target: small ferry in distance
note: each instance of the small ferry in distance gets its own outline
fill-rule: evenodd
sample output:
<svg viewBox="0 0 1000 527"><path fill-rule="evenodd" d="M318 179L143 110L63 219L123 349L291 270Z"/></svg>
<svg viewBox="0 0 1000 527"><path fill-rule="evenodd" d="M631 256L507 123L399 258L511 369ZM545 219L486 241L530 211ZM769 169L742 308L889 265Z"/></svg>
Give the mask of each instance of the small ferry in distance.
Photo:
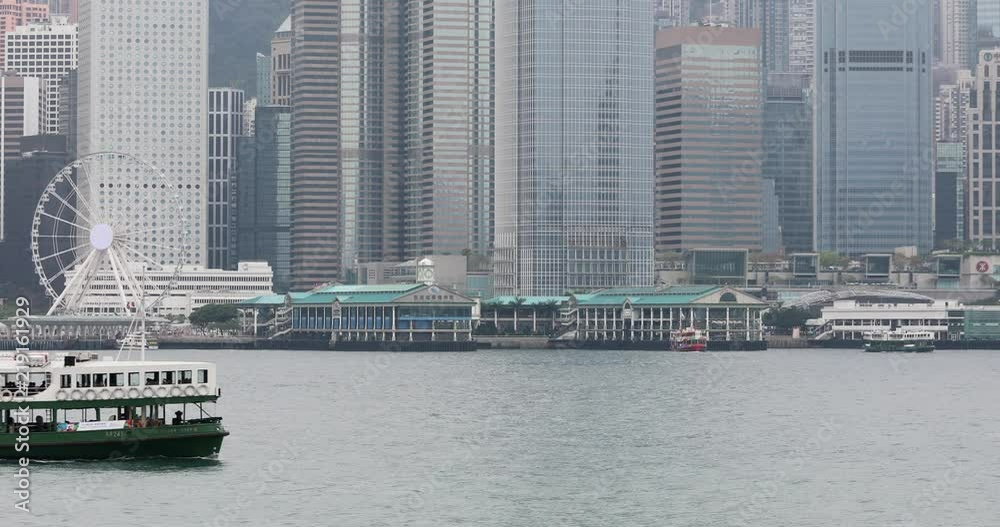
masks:
<svg viewBox="0 0 1000 527"><path fill-rule="evenodd" d="M865 332L863 336L864 348L865 352L932 352L935 348L934 344L935 336L933 332L921 330L898 330L877 331Z"/></svg>
<svg viewBox="0 0 1000 527"><path fill-rule="evenodd" d="M22 457L47 460L83 459L98 460L159 457L182 458L212 457L219 453L223 440L229 433L222 426L221 418L211 415L206 406L215 404L221 394L217 383L215 364L201 362L103 360L95 353L63 353L52 357L47 353L29 353L19 359L14 352L0 353L0 459L18 459ZM27 442L28 448L19 445Z"/></svg>
<svg viewBox="0 0 1000 527"><path fill-rule="evenodd" d="M117 345L121 348L131 348L151 350L159 350L158 341L155 337L142 332L132 332L124 337L117 340Z"/></svg>
<svg viewBox="0 0 1000 527"><path fill-rule="evenodd" d="M708 340L704 333L692 327L686 329L675 331L671 334L671 350L681 352L700 352L706 350Z"/></svg>

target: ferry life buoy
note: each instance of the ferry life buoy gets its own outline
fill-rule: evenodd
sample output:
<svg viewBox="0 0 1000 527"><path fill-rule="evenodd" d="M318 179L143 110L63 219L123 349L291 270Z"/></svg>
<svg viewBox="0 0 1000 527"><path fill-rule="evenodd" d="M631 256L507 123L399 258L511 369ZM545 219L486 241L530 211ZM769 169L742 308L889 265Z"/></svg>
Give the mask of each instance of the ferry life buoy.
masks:
<svg viewBox="0 0 1000 527"><path fill-rule="evenodd" d="M56 396L55 396L58 401L64 401L68 399L69 398L69 394L67 390L60 390L56 392Z"/></svg>
<svg viewBox="0 0 1000 527"><path fill-rule="evenodd" d="M192 396L196 394L197 392L196 388L193 386L188 385L184 389L184 394L188 396Z"/></svg>
<svg viewBox="0 0 1000 527"><path fill-rule="evenodd" d="M109 389L105 388L99 392L99 396L101 400L109 400L111 397L111 392Z"/></svg>
<svg viewBox="0 0 1000 527"><path fill-rule="evenodd" d="M5 401L11 401L13 398L13 392L9 390L5 389L1 391L0 392L0 399L4 400Z"/></svg>
<svg viewBox="0 0 1000 527"><path fill-rule="evenodd" d="M206 395L209 393L209 389L206 385L202 385L197 388L198 393L201 395Z"/></svg>
<svg viewBox="0 0 1000 527"><path fill-rule="evenodd" d="M157 388L157 396L162 398L163 397L167 396L168 392L168 388L162 386Z"/></svg>
<svg viewBox="0 0 1000 527"><path fill-rule="evenodd" d="M183 391L179 386L175 386L170 389L170 395L174 397L181 396L183 392Z"/></svg>
<svg viewBox="0 0 1000 527"><path fill-rule="evenodd" d="M88 389L85 393L85 399L89 401L92 401L97 399L98 395L97 391L93 389Z"/></svg>
<svg viewBox="0 0 1000 527"><path fill-rule="evenodd" d="M112 397L116 399L120 399L125 397L125 390L121 388L116 388L112 393Z"/></svg>
<svg viewBox="0 0 1000 527"><path fill-rule="evenodd" d="M83 393L80 389L75 389L70 393L72 400L77 401L83 399Z"/></svg>
<svg viewBox="0 0 1000 527"><path fill-rule="evenodd" d="M142 392L143 396L148 398L152 398L155 394L154 390L150 387L145 387Z"/></svg>
<svg viewBox="0 0 1000 527"><path fill-rule="evenodd" d="M133 398L134 399L139 397L141 393L139 389L134 387L130 388L128 394L129 398Z"/></svg>

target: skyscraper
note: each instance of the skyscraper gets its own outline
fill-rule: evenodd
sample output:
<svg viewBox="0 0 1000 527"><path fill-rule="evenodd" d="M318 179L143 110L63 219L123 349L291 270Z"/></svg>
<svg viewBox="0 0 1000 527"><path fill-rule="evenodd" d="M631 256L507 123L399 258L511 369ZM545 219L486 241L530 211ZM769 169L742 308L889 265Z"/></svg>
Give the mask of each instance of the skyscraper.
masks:
<svg viewBox="0 0 1000 527"><path fill-rule="evenodd" d="M681 251L698 248L719 247L762 250L762 182L761 178L762 118L760 62L760 32L756 29L713 27L685 27L659 31L656 37L656 142L655 245L657 253Z"/></svg>
<svg viewBox="0 0 1000 527"><path fill-rule="evenodd" d="M325 149L315 149L314 156L326 155L324 165L315 167L316 174L323 173L336 193L336 219L322 222L324 232L337 239L327 239L324 265L331 266L326 280L351 279L357 264L421 257L430 254L471 252L487 256L492 243L493 163L493 0L439 0L417 4L391 0L374 1L344 0L327 23L339 38L332 48L314 52L309 64L299 65L299 49L292 50L295 89L300 88L299 73L320 56L331 63L308 79L309 96L293 100L293 189L299 189L301 149L316 143L297 139L307 124L314 135L336 129ZM299 213L295 213L293 244L296 254L317 244L301 244ZM282 66L280 40L277 35L271 48L275 72ZM279 104L282 81L276 76L273 84L274 102ZM294 43L311 50L323 46L296 37ZM298 192L293 191L293 210L306 210ZM311 206L311 214L333 214L332 208ZM316 105L332 92L335 96L322 112ZM323 14L322 10L301 9L306 19ZM298 18L290 25L299 36ZM321 116L331 121L320 125Z"/></svg>
<svg viewBox="0 0 1000 527"><path fill-rule="evenodd" d="M343 236L340 156L341 138L341 58L340 45L342 0L292 0L293 49L291 55L291 105L292 109L291 150L292 176L291 180L292 248L293 289L306 290L323 283L340 280L342 268L341 253ZM279 103L279 97L275 97L272 102ZM280 55L272 52L272 59Z"/></svg>
<svg viewBox="0 0 1000 527"><path fill-rule="evenodd" d="M202 266L207 262L206 202L208 87L208 0L131 0L126 3L115 0L88 0L80 5L80 55L78 105L78 155L110 151L128 154L159 169L179 186L190 231L179 232L178 211L153 211L131 206L135 198L131 190L121 189L100 199L112 200L130 215L125 219L134 227L156 229L159 247L150 247L147 257L166 263L184 260ZM93 174L94 189L104 182L100 174Z"/></svg>
<svg viewBox="0 0 1000 527"><path fill-rule="evenodd" d="M936 142L955 143L964 143L968 138L968 111L970 107L970 98L974 83L974 78L970 70L957 70L954 82L941 85L935 101L935 138Z"/></svg>
<svg viewBox="0 0 1000 527"><path fill-rule="evenodd" d="M21 142L23 137L37 135L39 128L40 84L38 79L21 77L11 74L0 75L0 148L0 241L6 236L5 214L6 195L8 191L8 179L6 171L6 161L22 155Z"/></svg>
<svg viewBox="0 0 1000 527"><path fill-rule="evenodd" d="M814 72L816 47L815 30L816 19L815 14L816 0L790 0L789 23L790 28L789 59L789 72L796 73L804 73L812 76Z"/></svg>
<svg viewBox="0 0 1000 527"><path fill-rule="evenodd" d="M654 0L654 15L656 28L661 29L669 27L685 26L691 23L691 0Z"/></svg>
<svg viewBox="0 0 1000 527"><path fill-rule="evenodd" d="M415 259L431 254L461 254L466 251L485 256L489 254L493 239L493 142L494 128L493 0L433 0L433 10L412 2L404 2L403 32L405 36L402 66L404 179L405 240L404 259Z"/></svg>
<svg viewBox="0 0 1000 527"><path fill-rule="evenodd" d="M964 239L964 217L966 153L964 142L941 142L936 145L935 176L935 203L934 246L938 249L946 249L950 241Z"/></svg>
<svg viewBox="0 0 1000 527"><path fill-rule="evenodd" d="M49 18L49 5L42 0L35 1L27 0L0 0L0 70L6 70L4 46L6 42L5 34L14 30L18 26L34 22L43 22Z"/></svg>
<svg viewBox="0 0 1000 527"><path fill-rule="evenodd" d="M561 0L498 0L497 5L497 109L497 136L495 277L497 294L552 295L572 290L651 285L653 257L653 20L650 0L615 3L591 0L567 5Z"/></svg>
<svg viewBox="0 0 1000 527"><path fill-rule="evenodd" d="M1000 151L1000 90L996 89L1000 81L1000 47L999 49L980 51L974 83L970 98L968 141L968 184L966 188L968 239L987 249L995 249L1000 246Z"/></svg>
<svg viewBox="0 0 1000 527"><path fill-rule="evenodd" d="M268 84L270 91L268 105L289 106L291 94L291 56L292 18L288 17L275 32L271 42L271 53L270 57L271 63L270 72L271 78Z"/></svg>
<svg viewBox="0 0 1000 527"><path fill-rule="evenodd" d="M66 138L66 153L70 159L76 159L77 155L78 141L78 97L79 73L78 68L70 71L60 79L59 88L59 134Z"/></svg>
<svg viewBox="0 0 1000 527"><path fill-rule="evenodd" d="M291 209L290 200L291 154L290 142L291 116L288 107L269 106L257 108L257 133L252 137L242 137L238 151L238 226L237 249L239 261L268 261L274 272L274 287L276 292L283 293L289 291L291 284L290 237Z"/></svg>
<svg viewBox="0 0 1000 527"><path fill-rule="evenodd" d="M341 129L340 162L342 214L342 244L339 256L345 277L350 278L357 264L398 258L401 248L402 213L401 194L401 106L403 96L418 100L420 84L415 85L412 92L402 92L400 70L402 49L401 34L401 16L407 11L396 1L374 1L346 0L341 3L342 44L339 75L341 100L339 118ZM438 39L447 39L443 33Z"/></svg>
<svg viewBox="0 0 1000 527"><path fill-rule="evenodd" d="M977 54L982 51L987 50L992 50L1000 46L1000 3L995 0L977 0L976 12L977 42Z"/></svg>
<svg viewBox="0 0 1000 527"><path fill-rule="evenodd" d="M854 255L871 252L891 252L899 246L915 246L922 252L930 251L932 227L932 136L933 100L930 67L933 59L932 6L920 5L911 16L895 16L896 3L890 0L830 0L819 3L817 20L818 60L816 75L816 161L816 249Z"/></svg>
<svg viewBox="0 0 1000 527"><path fill-rule="evenodd" d="M760 7L761 53L761 62L765 72L788 72L791 46L791 30L790 19L791 11L790 0L761 0Z"/></svg>
<svg viewBox="0 0 1000 527"><path fill-rule="evenodd" d="M70 23L76 23L78 19L79 4L79 0L48 0L49 11L52 16L68 17Z"/></svg>
<svg viewBox="0 0 1000 527"><path fill-rule="evenodd" d="M813 248L813 175L812 150L813 146L812 105L809 75L800 73L772 73L768 76L765 96L763 133L764 139L764 158L762 174L765 181L773 181L777 202L778 223L781 233L781 243L787 252L811 252Z"/></svg>
<svg viewBox="0 0 1000 527"><path fill-rule="evenodd" d="M976 60L976 15L977 4L976 0L938 0L938 36L939 56L941 63L958 67L964 69L971 69Z"/></svg>
<svg viewBox="0 0 1000 527"><path fill-rule="evenodd" d="M6 54L7 68L25 76L39 78L43 85L41 117L41 134L59 134L60 82L65 75L78 67L79 48L77 24L69 24L67 17L54 17L50 21L27 24L20 26L6 34Z"/></svg>
<svg viewBox="0 0 1000 527"><path fill-rule="evenodd" d="M256 88L258 105L267 106L271 105L272 89L272 68L271 57L257 52L256 59Z"/></svg>
<svg viewBox="0 0 1000 527"><path fill-rule="evenodd" d="M230 252L230 227L235 210L231 207L233 178L236 154L236 138L244 136L244 121L243 117L245 97L244 91L231 88L213 88L209 90L208 118L209 140L208 147L208 268L233 270L238 261Z"/></svg>

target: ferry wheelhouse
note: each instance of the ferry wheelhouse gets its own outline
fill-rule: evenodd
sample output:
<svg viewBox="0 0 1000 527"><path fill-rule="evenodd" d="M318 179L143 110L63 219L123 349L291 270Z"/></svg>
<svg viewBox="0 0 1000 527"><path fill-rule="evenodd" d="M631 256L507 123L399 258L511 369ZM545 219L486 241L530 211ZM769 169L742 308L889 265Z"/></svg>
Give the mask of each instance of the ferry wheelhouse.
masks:
<svg viewBox="0 0 1000 527"><path fill-rule="evenodd" d="M46 353L29 353L25 362L12 353L0 353L0 459L34 458L39 459L106 459L160 457L210 457L219 453L223 439L228 435L220 419L210 412L221 395L214 364L201 362L121 361L103 360L93 353L69 353L52 356ZM17 443L27 443L29 447L17 447Z"/></svg>

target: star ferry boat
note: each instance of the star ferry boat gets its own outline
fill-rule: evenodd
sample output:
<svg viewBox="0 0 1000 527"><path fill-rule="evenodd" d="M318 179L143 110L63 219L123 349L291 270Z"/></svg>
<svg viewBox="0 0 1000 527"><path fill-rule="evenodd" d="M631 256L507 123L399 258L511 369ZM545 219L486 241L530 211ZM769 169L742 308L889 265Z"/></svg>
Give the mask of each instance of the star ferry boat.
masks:
<svg viewBox="0 0 1000 527"><path fill-rule="evenodd" d="M214 364L201 362L131 361L102 360L99 355L91 353L68 353L51 356L46 353L0 353L0 455L0 459L121 459L159 457L182 458L214 457L219 453L223 440L229 433L222 426L221 418L210 413L221 394Z"/></svg>

